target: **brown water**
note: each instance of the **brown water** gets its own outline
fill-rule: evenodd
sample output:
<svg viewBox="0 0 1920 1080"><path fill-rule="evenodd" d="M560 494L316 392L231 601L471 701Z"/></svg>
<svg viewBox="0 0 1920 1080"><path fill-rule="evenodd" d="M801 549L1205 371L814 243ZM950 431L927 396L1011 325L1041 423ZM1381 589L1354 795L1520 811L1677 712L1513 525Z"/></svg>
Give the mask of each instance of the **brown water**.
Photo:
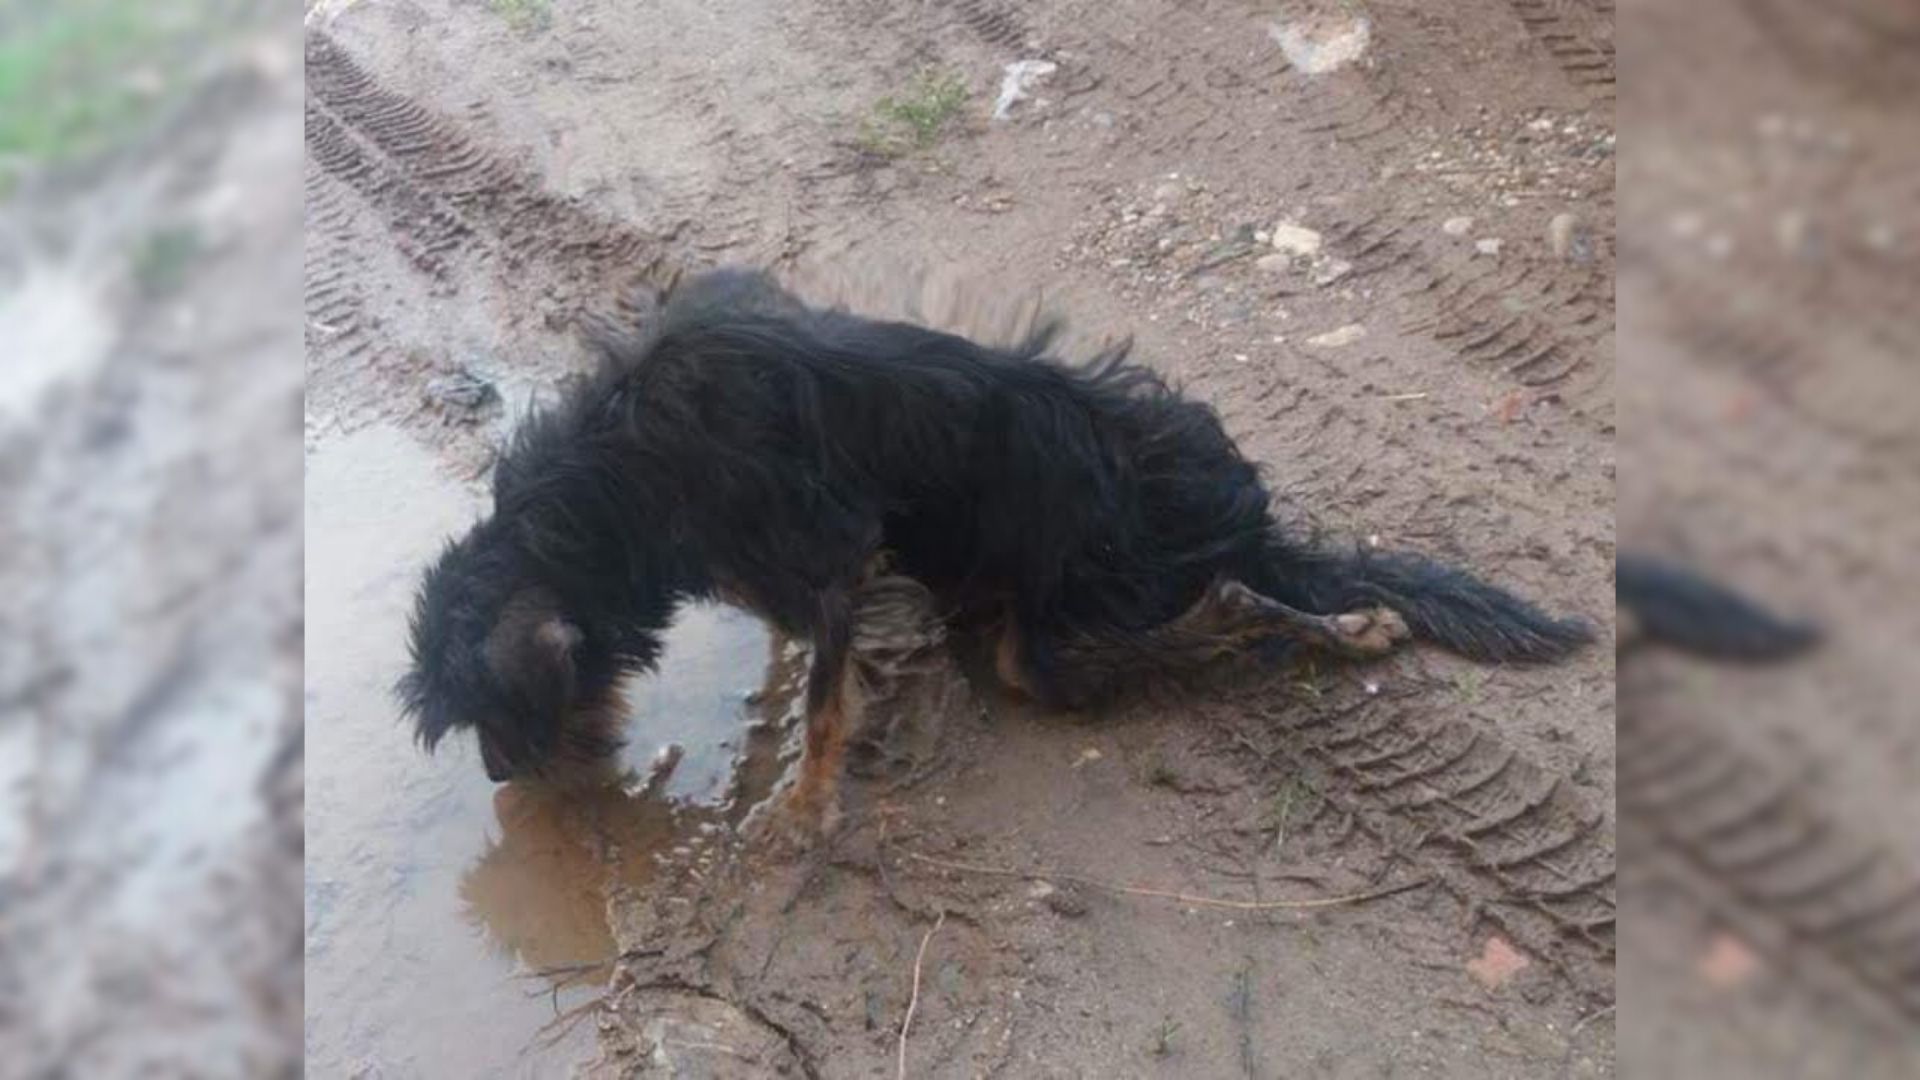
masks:
<svg viewBox="0 0 1920 1080"><path fill-rule="evenodd" d="M405 619L418 573L447 537L478 517L481 495L450 480L428 452L396 429L375 428L322 440L309 449L307 480L307 1059L312 1076L550 1076L592 1053L592 1024L555 1023L557 1015L595 996L603 970L578 971L614 954L605 901L611 888L644 886L655 854L731 827L778 775L779 725L762 724L750 737L749 719L777 720L790 706L797 667L788 648L781 663L762 624L730 608L696 607L684 611L670 633L661 675L634 686L622 784L574 793L487 782L470 739L451 738L430 758L416 748L389 692L405 663ZM670 742L682 753L673 773L649 788L649 763Z"/></svg>

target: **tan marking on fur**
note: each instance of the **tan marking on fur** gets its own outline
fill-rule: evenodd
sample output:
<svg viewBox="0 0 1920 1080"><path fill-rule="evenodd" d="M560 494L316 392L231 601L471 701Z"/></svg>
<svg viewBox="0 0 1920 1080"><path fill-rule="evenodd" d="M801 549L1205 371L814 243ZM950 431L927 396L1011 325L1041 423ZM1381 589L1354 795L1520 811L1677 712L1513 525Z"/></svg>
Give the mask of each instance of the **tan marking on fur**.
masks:
<svg viewBox="0 0 1920 1080"><path fill-rule="evenodd" d="M831 831L839 817L839 781L843 771L848 732L858 726L862 698L851 650L846 663L835 679L836 687L818 709L810 710L806 718L806 740L798 778L781 807L791 832L797 836L818 835Z"/></svg>
<svg viewBox="0 0 1920 1080"><path fill-rule="evenodd" d="M1380 655L1389 652L1399 643L1410 639L1412 634L1403 617L1396 611L1383 607L1377 607L1335 616L1334 621L1346 650L1357 655Z"/></svg>
<svg viewBox="0 0 1920 1080"><path fill-rule="evenodd" d="M996 676L1004 687L1024 697L1032 697L1032 690L1020 659L1020 642L1018 622L1010 615L1002 625L995 648L994 669Z"/></svg>

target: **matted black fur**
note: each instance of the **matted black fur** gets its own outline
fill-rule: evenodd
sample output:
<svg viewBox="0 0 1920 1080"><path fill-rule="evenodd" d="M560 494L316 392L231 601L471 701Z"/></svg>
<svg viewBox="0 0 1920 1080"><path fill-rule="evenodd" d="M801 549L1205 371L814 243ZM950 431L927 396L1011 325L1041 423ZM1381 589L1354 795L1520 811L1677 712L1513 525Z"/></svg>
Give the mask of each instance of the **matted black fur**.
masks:
<svg viewBox="0 0 1920 1080"><path fill-rule="evenodd" d="M1181 397L1118 348L1076 367L1048 358L1052 326L1014 348L993 348L917 326L807 307L758 272L716 271L679 285L643 338L605 341L602 369L523 426L495 470L493 514L448 548L424 579L412 625L413 666L400 691L428 748L453 728L477 727L490 774L498 779L537 767L571 741L591 751L606 729L567 718L606 707L621 676L653 667L670 614L685 600L726 595L816 645L810 703L819 706L848 635L850 591L875 551L889 550L899 571L926 584L955 617L1011 617L1029 690L1048 705L1085 706L1107 687L1110 673L1074 670L1076 643L1110 655L1154 648L1153 631L1191 609L1215 581L1234 579L1283 604L1321 615L1381 604L1399 612L1415 635L1482 661L1547 661L1591 639L1586 623L1554 618L1464 572L1409 554L1329 550L1284 531L1270 511L1270 494L1208 406Z"/></svg>

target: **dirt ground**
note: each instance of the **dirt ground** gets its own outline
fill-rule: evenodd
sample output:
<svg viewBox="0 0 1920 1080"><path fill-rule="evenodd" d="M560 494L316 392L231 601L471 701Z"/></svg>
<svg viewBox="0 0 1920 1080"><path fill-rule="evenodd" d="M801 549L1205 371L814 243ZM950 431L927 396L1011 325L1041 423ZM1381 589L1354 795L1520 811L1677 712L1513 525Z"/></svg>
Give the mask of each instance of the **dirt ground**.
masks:
<svg viewBox="0 0 1920 1080"><path fill-rule="evenodd" d="M1423 650L1364 668L1235 673L1089 717L1036 716L965 679L966 652L877 618L868 642L886 751L849 790L847 822L825 850L791 865L743 856L732 838L788 758L795 651L780 641L732 679L754 693L706 709L732 731L636 732L631 783L587 798L480 788L473 761L416 759L375 687L396 673L406 580L468 509L492 444L523 404L583 360L578 320L679 271L726 262L762 264L860 304L983 333L996 299L1044 296L1089 341L1134 335L1139 355L1215 407L1294 512L1342 535L1455 559L1562 611L1608 623L1614 551L1612 4L1545 1L1333 4L809 0L748 4L363 0L311 7L306 55L309 548L342 552L328 594L349 651L333 673L342 746L392 747L393 772L350 777L376 750L330 761L317 735L308 770L308 1064L331 1075L536 1075L574 1063L591 1075L1608 1076L1614 1068L1614 670L1610 641L1549 669L1478 668ZM507 904L460 904L463 859L518 891ZM996 120L1007 64L1054 65ZM491 945L397 917L432 909L482 926ZM953 118L916 129L944 75L966 89ZM721 750L739 771L697 791L673 786ZM687 751L670 777L648 779L646 757L669 741Z"/></svg>
<svg viewBox="0 0 1920 1080"><path fill-rule="evenodd" d="M1788 663L1750 671L1658 657L1623 664L1619 723L1621 816L1629 908L1620 973L1624 1070L1652 1076L1896 1077L1920 1070L1920 867L1912 836L1920 758L1912 649L1920 639L1912 552L1920 550L1919 387L1912 364L1920 230L1913 181L1920 154L1910 136L1915 18L1911 6L1724 1L1676 7L1645 2L1623 7L1635 58L1620 105L1636 146L1623 162L1621 407L1629 419L1618 502L1622 544L1684 556L1785 612L1820 622L1828 637L1819 650Z"/></svg>

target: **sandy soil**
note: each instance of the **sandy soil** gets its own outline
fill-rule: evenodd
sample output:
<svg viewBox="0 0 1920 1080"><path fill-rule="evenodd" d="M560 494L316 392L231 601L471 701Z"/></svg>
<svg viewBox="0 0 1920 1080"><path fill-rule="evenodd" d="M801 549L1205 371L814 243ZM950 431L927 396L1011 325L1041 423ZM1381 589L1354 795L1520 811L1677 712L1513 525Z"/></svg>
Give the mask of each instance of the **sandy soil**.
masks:
<svg viewBox="0 0 1920 1080"><path fill-rule="evenodd" d="M1217 408L1295 511L1339 533L1456 558L1556 608L1606 620L1613 553L1612 5L1552 2L1310 5L819 1L734 6L364 0L311 15L307 52L308 447L314 461L371 432L399 432L436 458L446 491L465 491L513 410L580 362L577 320L682 269L744 261L839 285L842 295L977 331L983 296L1048 297L1089 341L1134 334L1142 356ZM1480 669L1423 651L1364 669L1223 673L1215 686L1138 701L1098 718L1039 717L970 686L956 653L912 638L879 686L893 751L850 789L848 825L818 857L788 866L741 857L731 826L766 786L791 709L776 708L792 654L776 642L764 691L746 709L714 710L745 770L717 803L647 785L641 760L670 735L636 734L634 781L617 798L556 809L552 843L499 846L534 880L598 900L615 963L556 973L538 947L508 951L488 986L537 970L600 996L546 1035L597 1034L594 1075L892 1075L910 1000L907 1075L1598 1076L1613 1071L1613 663L1607 644L1553 669ZM340 1030L340 1067L366 1076L431 1071L447 1027L408 1025L478 984L471 968L380 952L377 933L308 960L310 980L344 969L415 991L350 1023L352 979L308 996L309 1030ZM959 119L925 146L896 153L866 135L877 103L930 68L958 75L970 92ZM353 799L322 800L329 765L314 755L308 825L351 840L366 822ZM1032 58L1057 65L1003 120L989 119L1005 65ZM373 532L418 507L374 483L348 511ZM399 876L351 911L363 918L452 882ZM535 1072L576 1055L481 1062L455 1048L447 1066L461 1075ZM477 416L447 379L457 369L495 385L506 406ZM539 1026L499 996L488 1040L536 1039ZM331 866L364 882L389 867L379 843ZM425 819L486 812L466 780ZM370 646L349 678L370 686L400 662ZM403 575L369 572L366 586L395 619ZM1389 896L1313 907L1266 906L1399 888ZM543 813L496 805L504 830ZM442 860L481 855L470 835Z"/></svg>
<svg viewBox="0 0 1920 1080"><path fill-rule="evenodd" d="M1637 143L1621 164L1628 205L1620 274L1623 320L1621 407L1629 418L1618 513L1624 542L1690 558L1782 610L1822 622L1829 638L1817 653L1761 671L1717 668L1660 656L1622 667L1620 794L1629 910L1621 970L1625 1069L1650 1076L1913 1076L1917 1065L1912 1035L1920 1026L1920 870L1912 838L1920 760L1912 648L1920 639L1911 554L1920 538L1913 302L1920 224L1912 197L1916 152L1904 110L1912 89L1912 9L1851 3L1807 7L1759 0L1688 5L1685 12L1646 2L1625 13L1642 66L1630 73L1620 106Z"/></svg>

